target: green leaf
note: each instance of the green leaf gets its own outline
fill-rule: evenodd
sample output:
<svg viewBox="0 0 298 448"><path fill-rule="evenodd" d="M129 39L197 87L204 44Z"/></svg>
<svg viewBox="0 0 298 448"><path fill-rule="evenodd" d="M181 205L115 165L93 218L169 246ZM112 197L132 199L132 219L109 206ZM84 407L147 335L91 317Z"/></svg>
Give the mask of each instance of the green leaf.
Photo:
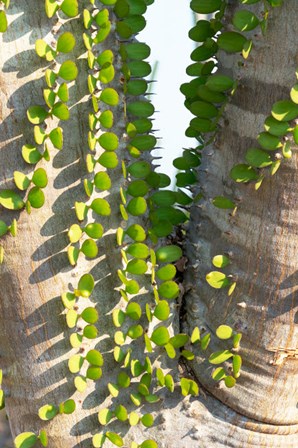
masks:
<svg viewBox="0 0 298 448"><path fill-rule="evenodd" d="M113 152L105 152L99 157L100 158L96 161L104 167L107 168L111 169L116 168L118 164L118 160L117 155Z"/></svg>
<svg viewBox="0 0 298 448"><path fill-rule="evenodd" d="M54 60L55 56L55 52L45 41L41 39L37 39L35 42L35 50L38 56L42 58L44 58L49 62Z"/></svg>
<svg viewBox="0 0 298 448"><path fill-rule="evenodd" d="M212 39L207 39L205 43L195 49L191 54L191 60L195 61L196 62L205 61L215 56L218 50L218 46L216 42Z"/></svg>
<svg viewBox="0 0 298 448"><path fill-rule="evenodd" d="M119 328L120 327L121 327L125 319L125 313L120 309L114 309L112 315L114 325Z"/></svg>
<svg viewBox="0 0 298 448"><path fill-rule="evenodd" d="M263 148L267 150L276 150L282 147L282 144L279 137L272 135L271 134L266 132L261 132L263 133L260 133L257 139L258 139L258 141Z"/></svg>
<svg viewBox="0 0 298 448"><path fill-rule="evenodd" d="M236 383L236 379L234 377L230 376L226 376L224 379L224 380L226 387L230 388L234 387Z"/></svg>
<svg viewBox="0 0 298 448"><path fill-rule="evenodd" d="M239 33L230 31L226 31L219 35L217 42L218 46L223 50L229 53L241 52L246 42L246 38L242 35Z"/></svg>
<svg viewBox="0 0 298 448"><path fill-rule="evenodd" d="M83 332L83 336L87 338L88 339L94 339L98 336L98 332L97 328L93 325L88 325L84 328Z"/></svg>
<svg viewBox="0 0 298 448"><path fill-rule="evenodd" d="M258 174L254 168L248 165L244 164L238 164L240 165L235 165L230 172L230 176L234 181L246 183L250 181L257 180L258 178Z"/></svg>
<svg viewBox="0 0 298 448"><path fill-rule="evenodd" d="M102 376L102 370L100 367L94 366L90 365L92 366L89 366L86 372L86 376L87 378L92 380L95 381L99 380Z"/></svg>
<svg viewBox="0 0 298 448"><path fill-rule="evenodd" d="M75 38L72 33L68 32L66 32L59 36L57 43L57 51L64 53L68 53L72 51L75 46L76 42Z"/></svg>
<svg viewBox="0 0 298 448"><path fill-rule="evenodd" d="M148 268L147 264L144 260L138 259L134 259L129 261L126 267L126 271L132 274L137 275L142 275L146 273Z"/></svg>
<svg viewBox="0 0 298 448"><path fill-rule="evenodd" d="M152 440L145 440L145 442L144 440L140 446L140 448L158 448L158 446L156 442Z"/></svg>
<svg viewBox="0 0 298 448"><path fill-rule="evenodd" d="M119 96L116 90L108 87L103 90L100 96L100 101L104 102L106 104L111 106L115 106L118 105L119 101Z"/></svg>
<svg viewBox="0 0 298 448"><path fill-rule="evenodd" d="M219 351L212 353L209 357L209 362L212 364L220 364L226 361L233 356L233 353L228 350L221 350L223 351Z"/></svg>
<svg viewBox="0 0 298 448"><path fill-rule="evenodd" d="M173 281L165 281L160 286L159 285L158 292L162 298L163 297L167 299L174 299L178 297L180 292L180 291L179 287L177 283Z"/></svg>
<svg viewBox="0 0 298 448"><path fill-rule="evenodd" d="M227 76L223 75L218 75L216 74L209 77L206 83L206 87L212 91L217 92L223 92L232 88L234 84L234 80L231 78Z"/></svg>
<svg viewBox="0 0 298 448"><path fill-rule="evenodd" d="M58 413L58 409L56 406L49 404L42 406L38 411L38 415L41 420L47 421L53 419Z"/></svg>
<svg viewBox="0 0 298 448"><path fill-rule="evenodd" d="M135 325L133 325L129 328L127 332L127 336L128 336L132 339L136 339L140 338L143 334L143 329L141 325L139 324Z"/></svg>
<svg viewBox="0 0 298 448"><path fill-rule="evenodd" d="M215 207L222 209L234 209L236 206L234 202L230 199L222 196L218 196L213 198L212 202Z"/></svg>
<svg viewBox="0 0 298 448"><path fill-rule="evenodd" d="M102 148L109 151L113 151L117 149L119 144L119 142L118 138L116 134L110 132L106 132L106 133L101 134L98 140Z"/></svg>
<svg viewBox="0 0 298 448"><path fill-rule="evenodd" d="M175 245L166 245L168 246L160 247L156 252L156 257L158 262L172 263L178 260L182 257L182 251L180 247Z"/></svg>
<svg viewBox="0 0 298 448"><path fill-rule="evenodd" d="M85 274L80 278L78 286L78 292L81 296L86 298L90 296L94 288L94 279L92 275L90 274Z"/></svg>
<svg viewBox="0 0 298 448"><path fill-rule="evenodd" d="M285 121L279 121L274 118L271 116L266 118L264 126L265 130L271 134L277 136L283 136L287 134L290 130L289 122Z"/></svg>
<svg viewBox="0 0 298 448"><path fill-rule="evenodd" d="M157 305L155 308L154 312L154 316L158 319L162 321L163 321L167 320L170 314L170 308L168 302L165 300L161 300Z"/></svg>
<svg viewBox="0 0 298 448"><path fill-rule="evenodd" d="M74 328L76 325L79 317L77 313L74 309L69 309L67 312L66 317L66 321L68 328Z"/></svg>
<svg viewBox="0 0 298 448"><path fill-rule="evenodd" d="M144 241L146 238L146 233L142 226L141 226L138 224L132 224L126 231L127 235L135 241L140 242Z"/></svg>
<svg viewBox="0 0 298 448"><path fill-rule="evenodd" d="M128 418L128 414L126 408L122 405L118 405L115 410L115 415L118 419L118 420L122 421L126 421Z"/></svg>
<svg viewBox="0 0 298 448"><path fill-rule="evenodd" d="M84 229L85 233L90 237L96 239L100 239L103 235L104 231L103 226L99 223L95 223L89 223Z"/></svg>
<svg viewBox="0 0 298 448"><path fill-rule="evenodd" d="M272 164L271 156L266 152L260 149L256 148L249 148L245 156L246 160L250 165L255 167L262 168L269 166Z"/></svg>
<svg viewBox="0 0 298 448"><path fill-rule="evenodd" d="M45 196L42 190L38 187L34 187L29 191L27 200L31 205L34 208L41 208L44 204L45 200ZM1 200L0 198L0 202L1 204Z"/></svg>
<svg viewBox="0 0 298 448"><path fill-rule="evenodd" d="M0 220L0 237L4 235L8 232L9 228L4 221ZM1 385L1 380L0 383Z"/></svg>
<svg viewBox="0 0 298 448"><path fill-rule="evenodd" d="M230 258L224 255L217 255L213 257L212 262L215 267L219 268L223 268L229 265L230 263Z"/></svg>
<svg viewBox="0 0 298 448"><path fill-rule="evenodd" d="M190 4L191 9L197 13L206 14L212 13L220 9L222 5L222 4L221 0L192 0Z"/></svg>
<svg viewBox="0 0 298 448"><path fill-rule="evenodd" d="M128 388L130 386L131 380L130 382L130 377L124 372L120 372L118 375L117 380L117 384L122 388Z"/></svg>
<svg viewBox="0 0 298 448"><path fill-rule="evenodd" d="M84 241L81 247L81 251L83 252L86 257L91 258L95 258L98 254L98 248L96 242L92 239L88 239Z"/></svg>
<svg viewBox="0 0 298 448"><path fill-rule="evenodd" d="M274 104L272 108L272 115L276 120L281 121L289 121L294 119L297 118L298 114L298 105L289 100L284 100L274 103Z"/></svg>
<svg viewBox="0 0 298 448"><path fill-rule="evenodd" d="M17 193L12 190L6 189L8 190L0 190L0 205L7 209L12 210L19 210L23 208L25 204L21 198Z"/></svg>
<svg viewBox="0 0 298 448"><path fill-rule="evenodd" d="M126 313L130 318L134 320L138 320L141 318L142 312L141 308L139 304L134 302L130 302L127 306L126 309Z"/></svg>
<svg viewBox="0 0 298 448"><path fill-rule="evenodd" d="M76 355L71 356L68 361L68 368L71 373L78 373L81 369L82 366L84 362L84 358L79 354L74 354Z"/></svg>
<svg viewBox="0 0 298 448"><path fill-rule="evenodd" d="M201 101L196 101L192 103L190 107L190 111L195 115L201 118L211 119L212 118L216 117L218 114L218 109L212 104L207 102Z"/></svg>
<svg viewBox="0 0 298 448"><path fill-rule="evenodd" d="M77 16L79 12L78 7L78 0L64 0L62 4L61 5L61 9L64 13L66 15L69 17L75 17Z"/></svg>
<svg viewBox="0 0 298 448"><path fill-rule="evenodd" d="M61 120L68 120L70 116L70 113L68 108L66 104L61 102L56 102L51 110L51 113L55 116Z"/></svg>
<svg viewBox="0 0 298 448"><path fill-rule="evenodd" d="M72 81L76 79L78 74L78 69L76 65L73 61L68 60L68 61L63 62L59 70L58 75L62 78L67 81Z"/></svg>
<svg viewBox="0 0 298 448"><path fill-rule="evenodd" d="M105 435L113 444L119 447L122 447L124 443L122 438L117 434L113 432L111 432L107 431Z"/></svg>
<svg viewBox="0 0 298 448"><path fill-rule="evenodd" d="M198 384L194 381L190 379L185 378L181 378L180 384L181 388L181 392L183 396L191 395L193 396L197 396L199 393L199 389Z"/></svg>
<svg viewBox="0 0 298 448"><path fill-rule="evenodd" d="M132 199L131 199L127 206L127 212L133 216L139 216L145 213L147 209L147 204L146 200L142 197L137 197Z"/></svg>
<svg viewBox="0 0 298 448"><path fill-rule="evenodd" d="M134 244L130 244L127 249L127 253L134 257L139 258L147 258L149 255L149 249L147 245L142 243L132 243Z"/></svg>
<svg viewBox="0 0 298 448"><path fill-rule="evenodd" d="M212 373L212 377L215 381L219 381L223 379L227 376L223 368L221 367L217 367Z"/></svg>
<svg viewBox="0 0 298 448"><path fill-rule="evenodd" d="M70 292L64 292L63 294L62 292L61 299L63 304L65 308L70 309L72 309L74 306L76 302L76 298L74 294Z"/></svg>
<svg viewBox="0 0 298 448"><path fill-rule="evenodd" d="M45 430L41 430L39 434L39 438L40 442L41 443L43 447L47 447L48 445L48 439L47 434Z"/></svg>
<svg viewBox="0 0 298 448"><path fill-rule="evenodd" d="M57 149L61 150L63 146L63 132L62 128L58 127L57 127L50 132L49 137L52 143Z"/></svg>
<svg viewBox="0 0 298 448"><path fill-rule="evenodd" d="M150 427L154 424L154 419L152 415L152 414L147 413L149 414L144 414L141 419L141 421L144 426L149 428Z"/></svg>
<svg viewBox="0 0 298 448"><path fill-rule="evenodd" d="M79 348L81 345L82 344L83 336L77 333L72 333L70 336L70 345L74 348Z"/></svg>
<svg viewBox="0 0 298 448"><path fill-rule="evenodd" d="M74 400L73 399L69 399L59 405L59 411L61 414L65 414L67 415L71 414L75 411L76 407L76 404Z"/></svg>
<svg viewBox="0 0 298 448"><path fill-rule="evenodd" d="M91 204L91 209L96 213L101 216L110 216L111 212L111 208L110 205L107 200L101 198L97 198L93 200Z"/></svg>
<svg viewBox="0 0 298 448"><path fill-rule="evenodd" d="M164 266L157 271L156 274L159 279L164 281L171 280L175 277L176 273L176 268L175 266L171 264L168 264Z"/></svg>
<svg viewBox="0 0 298 448"><path fill-rule="evenodd" d="M24 173L17 171L15 171L14 174L14 181L18 189L22 190L22 191L27 189L28 188L30 184L30 180Z"/></svg>
<svg viewBox="0 0 298 448"><path fill-rule="evenodd" d="M48 116L48 112L41 106L31 106L27 111L27 116L29 121L33 124L38 125L36 124L41 124Z"/></svg>
<svg viewBox="0 0 298 448"><path fill-rule="evenodd" d="M74 380L74 385L78 392L82 393L86 390L87 386L87 382L86 378L85 378L81 376L76 376Z"/></svg>
<svg viewBox="0 0 298 448"><path fill-rule="evenodd" d="M136 42L132 43L128 43L124 45L124 48L126 52L128 58L135 60L143 60L149 57L151 52L150 47L144 43Z"/></svg>
<svg viewBox="0 0 298 448"><path fill-rule="evenodd" d="M62 83L59 87L57 93L57 94L59 98L62 102L67 102L69 99L69 94L68 87L66 83Z"/></svg>
<svg viewBox="0 0 298 448"><path fill-rule="evenodd" d="M131 182L130 183L127 188L127 193L134 197L138 197L139 196L143 197L148 193L149 189L149 187L147 183L143 180L135 180Z"/></svg>
<svg viewBox="0 0 298 448"><path fill-rule="evenodd" d="M240 31L250 31L254 29L258 26L259 22L259 20L251 11L245 10L241 10L236 12L233 18L233 25Z"/></svg>
<svg viewBox="0 0 298 448"><path fill-rule="evenodd" d="M137 101L135 102L129 103L127 106L127 110L130 114L135 115L140 118L146 118L150 116L154 113L154 106L150 103L146 101Z"/></svg>
<svg viewBox="0 0 298 448"><path fill-rule="evenodd" d="M196 42L203 42L208 38L212 37L216 33L215 32L211 25L209 21L205 20L199 20L196 25L196 26L191 29L188 34L190 39L195 41Z"/></svg>
<svg viewBox="0 0 298 448"><path fill-rule="evenodd" d="M5 11L1 10L0 13L0 33L4 33L7 29L8 25L7 19Z"/></svg>
<svg viewBox="0 0 298 448"><path fill-rule="evenodd" d="M219 339L223 339L223 340L231 338L233 335L233 329L230 327L226 325L221 325L217 328L216 333L216 334Z"/></svg>
<svg viewBox="0 0 298 448"><path fill-rule="evenodd" d="M86 307L81 314L81 318L86 322L92 324L96 323L98 320L98 314L97 310L93 307Z"/></svg>
<svg viewBox="0 0 298 448"><path fill-rule="evenodd" d="M162 346L166 345L169 341L170 340L170 336L167 328L163 326L156 328L153 332L150 338L157 346Z"/></svg>
<svg viewBox="0 0 298 448"><path fill-rule="evenodd" d="M173 393L175 385L174 382L173 377L169 374L168 373L165 377L165 385L171 393L172 391Z"/></svg>
<svg viewBox="0 0 298 448"><path fill-rule="evenodd" d="M32 145L24 145L22 148L22 156L25 161L30 164L35 164L39 161L41 160L42 156L38 150L37 149L37 148Z"/></svg>
<svg viewBox="0 0 298 448"><path fill-rule="evenodd" d="M127 84L127 92L128 94L136 96L145 94L146 91L148 87L148 84L146 80L142 79L131 79Z"/></svg>
<svg viewBox="0 0 298 448"><path fill-rule="evenodd" d="M195 327L193 331L192 332L190 339L191 343L194 344L200 341L201 337L200 336L200 331L198 327Z"/></svg>
<svg viewBox="0 0 298 448"><path fill-rule="evenodd" d="M104 363L103 357L101 353L98 350L92 349L90 350L89 350L86 356L86 360L92 365L100 367L102 367Z"/></svg>
<svg viewBox="0 0 298 448"><path fill-rule="evenodd" d="M14 440L15 448L30 448L34 446L37 442L38 441L38 437L34 433L30 432L26 432L19 434Z"/></svg>
<svg viewBox="0 0 298 448"><path fill-rule="evenodd" d="M46 14L48 18L52 18L55 14L59 8L59 6L56 0L45 0L45 6Z"/></svg>
<svg viewBox="0 0 298 448"><path fill-rule="evenodd" d="M98 433L99 434L95 434L92 438L92 446L95 448L101 448L103 445L105 441L106 437L104 434Z"/></svg>
<svg viewBox="0 0 298 448"><path fill-rule="evenodd" d="M34 126L34 139L36 143L40 145L43 144L47 136L47 135L44 130L40 127L38 126Z"/></svg>
<svg viewBox="0 0 298 448"><path fill-rule="evenodd" d="M42 168L39 168L35 170L32 177L32 181L36 186L40 188L44 188L46 187L48 183L48 179L46 171Z"/></svg>
<svg viewBox="0 0 298 448"><path fill-rule="evenodd" d="M223 273L218 271L211 271L213 272L209 272L206 276L206 279L209 285L214 288L217 289L223 288L229 286L231 283L230 279Z"/></svg>
<svg viewBox="0 0 298 448"><path fill-rule="evenodd" d="M174 348L180 348L184 346L188 343L189 339L189 336L185 334L181 333L182 334L176 334L175 336L171 337L169 342L173 345Z"/></svg>

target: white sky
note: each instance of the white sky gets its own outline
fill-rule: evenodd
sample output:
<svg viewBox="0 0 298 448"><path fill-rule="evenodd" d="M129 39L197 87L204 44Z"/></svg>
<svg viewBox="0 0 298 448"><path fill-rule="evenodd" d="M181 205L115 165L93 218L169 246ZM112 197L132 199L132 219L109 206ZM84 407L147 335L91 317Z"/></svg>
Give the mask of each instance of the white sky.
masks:
<svg viewBox="0 0 298 448"><path fill-rule="evenodd" d="M185 72L187 66L191 63L190 54L194 47L193 43L188 37L188 31L193 25L193 17L188 3L183 0L157 0L149 7L146 14L147 26L138 36L138 40L147 43L151 48L151 54L149 61L152 65L155 61L159 62L156 78L158 82L154 84L153 90L156 94L151 98L157 112L154 116L154 129L160 130L155 136L162 137L159 144L164 148L160 151L164 159L158 163L162 165L159 170L173 176L176 170L171 168L173 159L181 155L183 147L191 147L194 140L186 137L185 132L190 120L193 116L188 112L184 105L184 97L180 92L179 88L182 83L191 80Z"/></svg>

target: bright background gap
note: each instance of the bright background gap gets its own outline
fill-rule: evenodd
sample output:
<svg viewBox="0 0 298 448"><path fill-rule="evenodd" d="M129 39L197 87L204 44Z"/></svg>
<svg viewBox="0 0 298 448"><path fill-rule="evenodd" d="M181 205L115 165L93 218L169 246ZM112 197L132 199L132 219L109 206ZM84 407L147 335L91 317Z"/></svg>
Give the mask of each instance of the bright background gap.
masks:
<svg viewBox="0 0 298 448"><path fill-rule="evenodd" d="M191 63L190 54L194 47L193 42L188 37L188 32L194 23L193 15L187 2L179 0L160 0L149 6L145 17L147 22L146 28L138 36L138 40L147 43L151 49L151 55L148 60L153 68L155 62L158 61L158 67L155 79L158 81L153 84L153 91L155 95L150 96L155 108L153 128L158 130L155 135L162 138L157 142L163 149L154 151L154 155L162 156L162 160L156 161L160 166L157 171L166 173L173 179L177 171L172 164L173 159L181 155L183 149L195 146L195 140L185 136L185 132L193 115L184 106L184 97L179 89L181 84L192 80L185 74L186 67Z"/></svg>

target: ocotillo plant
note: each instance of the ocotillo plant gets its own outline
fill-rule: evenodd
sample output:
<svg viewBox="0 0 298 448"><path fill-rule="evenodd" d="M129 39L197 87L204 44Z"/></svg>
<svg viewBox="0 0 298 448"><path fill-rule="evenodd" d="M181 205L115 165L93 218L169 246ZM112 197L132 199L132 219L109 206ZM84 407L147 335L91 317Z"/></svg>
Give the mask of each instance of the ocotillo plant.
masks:
<svg viewBox="0 0 298 448"><path fill-rule="evenodd" d="M298 446L297 369L297 283L298 213L295 189L297 180L298 106L296 31L298 8L297 0L191 0L185 7L211 18L199 20L187 34L196 45L186 72L190 80L181 86L186 108L194 115L185 134L197 140L197 147L185 149L173 164L178 170L175 192L170 189L170 177L155 171L151 151L158 145L153 123L154 107L148 94L150 46L138 40L138 34L146 25L144 15L154 0L47 0L43 3L2 1L0 14L1 48L1 153L0 225L1 245L0 335L1 407L5 404L16 448L43 446L58 448L126 446L130 448L261 447L294 447Z"/></svg>

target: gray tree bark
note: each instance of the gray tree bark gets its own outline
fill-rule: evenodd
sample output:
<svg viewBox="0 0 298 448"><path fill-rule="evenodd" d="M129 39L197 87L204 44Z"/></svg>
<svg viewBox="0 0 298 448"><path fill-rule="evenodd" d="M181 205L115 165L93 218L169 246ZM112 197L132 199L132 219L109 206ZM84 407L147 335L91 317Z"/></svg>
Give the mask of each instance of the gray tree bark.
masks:
<svg viewBox="0 0 298 448"><path fill-rule="evenodd" d="M199 354L191 366L178 366L176 360L167 365L176 380L182 375L194 373L201 385L201 395L197 398L182 398L178 390L173 394L161 392L161 400L153 409L157 424L149 430L137 426L129 430L126 439L126 447L131 440L155 439L164 448L231 447L296 447L298 443L297 375L298 371L297 358L287 357L281 365L275 363L280 352L287 349L297 350L297 234L298 212L295 191L298 176L297 153L271 178L267 177L257 193L252 186L235 185L227 174L233 165L242 162L247 148L255 145L255 139L274 101L287 97L290 89L295 82L297 1L287 0L284 6L273 11L265 38L257 36L257 42L248 62L241 68L236 66L237 56L220 55L221 71L240 78L240 86L224 114L229 120L219 131L215 145L205 150L202 167L199 171L200 183L206 198L201 205L193 207L186 246L189 262L185 286L188 291L185 299L187 313L185 325L190 329L196 325L203 326L213 333L218 325L225 323L237 326L244 336L240 347L244 362L241 376L235 388L229 390L215 386L210 377L210 366ZM87 121L80 118L91 110L90 102L82 101L87 93L85 61L79 59L81 74L71 92L71 121L64 126L64 148L60 153L53 151L51 162L46 168L49 178L45 205L31 214L19 213L18 238L4 237L5 262L0 268L1 283L0 298L0 366L3 370L3 385L6 395L6 406L13 437L24 431L38 431L44 427L49 434L49 446L53 448L91 447L91 435L99 431L97 411L111 403L105 385L116 377L112 353L114 332L110 313L119 301L117 269L122 265L114 233L119 225L119 188L124 182L120 170L115 172L109 199L113 213L103 224L110 230L100 242L100 254L91 271L96 281L95 292L92 296L100 315L99 326L100 336L94 345L106 355L102 379L83 394L75 392L72 375L67 368L70 350L60 294L75 286L81 275L90 270L90 264L81 259L78 267L70 269L66 254L68 227L76 221L73 206L75 200L86 200L81 181L86 174L84 158L87 146ZM32 0L10 6L14 19L1 44L0 107L0 187L11 188L14 170L28 170L21 157L22 144L32 143L32 126L27 122L26 109L33 104L41 104L44 69L34 51L34 41L52 31L52 24L43 13L34 14L37 4ZM204 282L205 274L211 270L211 260L214 255L228 251L232 253L231 273L237 277L237 290L229 299L223 292L215 292ZM38 407L47 403L58 404L72 396L77 402L77 411L69 416L59 416L47 424L37 418ZM209 198L223 194L238 198L239 206L236 215L232 217L210 205ZM122 123L124 112L122 102L116 112L120 124L117 131L122 140L120 150L125 146ZM78 36L84 32L81 22L75 19L64 25ZM84 52L82 44L77 38L76 57ZM128 430L126 424L119 424L118 431L125 435ZM117 48L118 43L111 40L106 43ZM1 210L2 219L7 220L6 210ZM212 349L221 349L214 343Z"/></svg>

